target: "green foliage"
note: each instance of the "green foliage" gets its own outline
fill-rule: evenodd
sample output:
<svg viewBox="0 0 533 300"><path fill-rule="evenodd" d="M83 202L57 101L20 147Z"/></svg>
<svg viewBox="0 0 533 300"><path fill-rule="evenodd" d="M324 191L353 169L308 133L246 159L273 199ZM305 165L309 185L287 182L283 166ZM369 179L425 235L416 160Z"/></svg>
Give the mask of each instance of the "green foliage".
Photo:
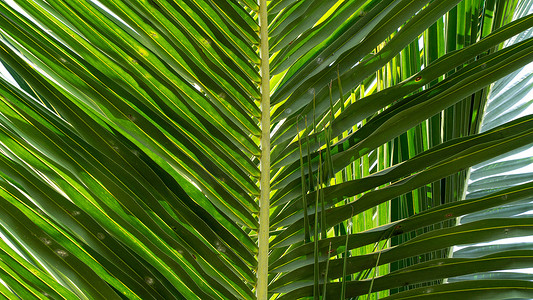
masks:
<svg viewBox="0 0 533 300"><path fill-rule="evenodd" d="M532 115L507 122L488 131L478 133L490 84L532 61L532 38L502 49L502 42L533 27L533 15L510 22L517 1L489 0L374 0L308 1L274 0L267 3L268 24L260 24L258 12L265 7L252 1L163 1L14 0L15 4L0 0L0 60L13 79L0 78L0 296L9 299L255 299L258 282L268 283L268 296L273 299L360 297L368 298L453 297L487 297L486 286L498 291L490 297L529 297L532 290L528 281L481 280L441 285L444 278L531 265L531 252L516 250L468 258L448 258L448 247L506 236L531 235L533 220L505 218L482 220L455 227L455 217L520 200L531 194L531 182L461 201L468 167L530 144L533 137ZM270 246L258 242L260 229L269 234ZM270 212L267 230L259 217L260 209ZM269 61L270 73L261 76L261 60ZM268 265L268 278L258 274L258 266ZM270 205L265 207L260 193L269 194Z"/></svg>

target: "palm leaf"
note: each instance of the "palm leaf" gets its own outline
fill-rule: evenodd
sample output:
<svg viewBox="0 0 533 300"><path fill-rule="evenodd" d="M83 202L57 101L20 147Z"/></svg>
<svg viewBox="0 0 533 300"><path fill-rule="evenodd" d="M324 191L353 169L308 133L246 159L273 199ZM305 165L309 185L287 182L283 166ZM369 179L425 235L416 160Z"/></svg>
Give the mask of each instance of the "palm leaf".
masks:
<svg viewBox="0 0 533 300"><path fill-rule="evenodd" d="M492 254L481 251L467 257L446 257L450 247L476 241L485 242L497 237L530 235L532 220L504 215L489 220L477 219L468 224L454 225L454 218L503 204L524 201L532 191L527 175L500 177L510 166L496 163L479 169L494 177L479 179L470 189L469 200L462 200L467 168L531 145L531 116L523 114L530 102L515 107L509 100L531 88L526 81L516 86L519 90L497 104L488 105L485 121L492 129L478 133L490 84L531 62L532 38L502 49L502 42L532 28L533 18L529 15L511 21L518 1L480 0L421 0L263 1L85 1L18 1L0 1L0 61L7 69L0 78L0 293L4 298L157 299L275 299L350 297L411 298L423 292L433 296L485 296L486 280L440 284L445 278L531 265L531 252L508 248ZM527 280L492 281L500 296L528 295ZM530 159L519 159L512 166L526 166Z"/></svg>

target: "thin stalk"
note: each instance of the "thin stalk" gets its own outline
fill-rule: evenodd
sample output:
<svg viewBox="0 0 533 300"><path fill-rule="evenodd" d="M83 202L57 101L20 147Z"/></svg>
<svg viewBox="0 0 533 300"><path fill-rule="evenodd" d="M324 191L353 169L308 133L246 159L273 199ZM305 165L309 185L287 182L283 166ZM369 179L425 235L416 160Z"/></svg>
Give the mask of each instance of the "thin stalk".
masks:
<svg viewBox="0 0 533 300"><path fill-rule="evenodd" d="M260 146L261 150L260 165L260 193L259 204L260 208L259 213L258 250L257 288L256 291L257 299L262 300L268 299L268 264L269 242L269 211L270 205L269 201L270 193L270 85L269 62L268 30L267 11L267 0L258 0L259 10L260 42L260 47L259 51L261 60L260 70L261 78L261 135Z"/></svg>
<svg viewBox="0 0 533 300"><path fill-rule="evenodd" d="M373 270L374 272L369 289L367 296L367 300L369 300L372 292L374 281L374 280L378 274L377 274L380 257L387 244L390 240L391 236L394 231L391 231L384 243L381 249L379 249L379 241L377 242L373 252L375 252L375 250L378 249L379 253L378 251L378 256Z"/></svg>
<svg viewBox="0 0 533 300"><path fill-rule="evenodd" d="M321 236L323 239L327 238L326 225L325 227L326 221L325 204L324 197L324 193L322 192L320 192L321 212L320 220ZM323 179L321 179L321 184L323 184ZM322 187L323 186L319 187L322 188Z"/></svg>
<svg viewBox="0 0 533 300"><path fill-rule="evenodd" d="M308 172L309 180L309 191L313 191L314 190L313 177L313 172L311 162L310 148L310 144L309 133L306 135L307 153ZM304 119L305 121L305 127L308 128L307 116L306 115Z"/></svg>
<svg viewBox="0 0 533 300"><path fill-rule="evenodd" d="M335 177L335 173L334 175L332 157L330 146L331 148L331 141L334 137L333 138L332 126L334 118L334 109L332 97L332 81L329 86L330 113L329 116L330 116L329 125L327 128L328 129L324 128L324 130L326 138L326 156L328 169L328 173L326 177L328 181L327 180L327 185L330 185L330 179Z"/></svg>
<svg viewBox="0 0 533 300"><path fill-rule="evenodd" d="M319 249L318 245L319 235L318 226L319 228L318 213L319 196L322 191L320 179L322 175L322 170L321 151L319 148L319 166L317 172L318 176L317 183L317 190L315 203L314 236L314 296L314 300L319 300L320 296L319 289Z"/></svg>
<svg viewBox="0 0 533 300"><path fill-rule="evenodd" d="M344 112L345 106L345 101L342 86L339 70L337 67L337 77L338 75L337 82L339 91L341 107L340 109L342 114L343 110Z"/></svg>
<svg viewBox="0 0 533 300"><path fill-rule="evenodd" d="M315 134L318 132L316 122L316 96L317 95L313 94L313 131L311 132L315 133L314 135L315 143L318 144L319 149L320 147L320 142L321 141L317 140L318 136L318 134ZM319 185L320 179L321 181L320 177L317 177L317 185ZM310 171L312 171L311 169L311 165L310 167ZM311 172L310 174L312 174Z"/></svg>
<svg viewBox="0 0 533 300"><path fill-rule="evenodd" d="M320 196L321 204L321 218L320 216L321 224L321 238L327 238L326 226L325 225L326 221L325 204L324 197L324 193L320 193L321 197ZM328 150L330 145L329 142L330 137L327 133L326 129L325 128L323 129L326 134L326 159L330 159L331 155ZM324 182L324 176L326 180L326 186L329 185L330 181L330 177L329 177L332 173L329 169L330 164L326 164L328 165L328 174L324 175L322 175L321 181L322 185Z"/></svg>
<svg viewBox="0 0 533 300"><path fill-rule="evenodd" d="M302 203L304 211L304 241L305 243L310 242L309 224L307 206L307 198L306 200L307 194L304 166L302 153L302 149L300 133L299 126L299 119L298 117L297 122L298 140L300 159L301 180L302 190Z"/></svg>
<svg viewBox="0 0 533 300"><path fill-rule="evenodd" d="M331 248L332 244L330 241L328 251L328 257L326 263L326 268L324 277L323 290L323 295L322 300L325 300L326 298L326 291L327 293L326 287L327 289L328 275L329 266L331 255Z"/></svg>
<svg viewBox="0 0 533 300"><path fill-rule="evenodd" d="M351 280L347 276L347 260L349 252L348 247L348 238L352 231L353 210L353 206L352 208L352 212L351 217L347 222L346 238L344 247L343 268L342 282L341 291L341 295L340 299L345 299L346 285L347 281Z"/></svg>

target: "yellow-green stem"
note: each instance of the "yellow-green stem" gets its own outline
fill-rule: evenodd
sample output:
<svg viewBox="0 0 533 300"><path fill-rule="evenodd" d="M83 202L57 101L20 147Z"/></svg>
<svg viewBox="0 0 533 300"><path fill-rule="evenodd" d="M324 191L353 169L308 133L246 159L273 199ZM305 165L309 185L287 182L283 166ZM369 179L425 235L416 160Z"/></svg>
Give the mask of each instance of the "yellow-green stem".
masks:
<svg viewBox="0 0 533 300"><path fill-rule="evenodd" d="M260 182L260 195L259 204L260 208L259 215L258 252L257 287L256 291L257 299L262 300L268 299L268 268L269 236L269 216L270 172L270 87L269 64L268 30L267 11L267 0L258 0L259 8L260 44L260 51L261 65L260 69L261 75L261 138L260 145L261 149L260 168L261 175Z"/></svg>

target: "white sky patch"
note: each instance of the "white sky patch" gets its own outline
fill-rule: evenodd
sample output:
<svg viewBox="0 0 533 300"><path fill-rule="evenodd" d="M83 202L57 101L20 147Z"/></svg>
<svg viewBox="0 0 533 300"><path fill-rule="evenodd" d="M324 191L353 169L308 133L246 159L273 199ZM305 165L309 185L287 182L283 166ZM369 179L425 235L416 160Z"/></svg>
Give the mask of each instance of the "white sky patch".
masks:
<svg viewBox="0 0 533 300"><path fill-rule="evenodd" d="M18 12L36 24L38 24L38 22L36 22L34 18L33 18L26 12L16 3L12 0L2 0Z"/></svg>
<svg viewBox="0 0 533 300"><path fill-rule="evenodd" d="M529 211L524 212L517 215L517 216L532 215L533 215L533 210L529 210Z"/></svg>
<svg viewBox="0 0 533 300"><path fill-rule="evenodd" d="M0 64L0 76L1 76L7 80L10 83L17 87L20 87L15 80L7 70L1 62Z"/></svg>
<svg viewBox="0 0 533 300"><path fill-rule="evenodd" d="M196 83L192 83L193 87L197 90L201 92L203 92L201 87L197 84Z"/></svg>
<svg viewBox="0 0 533 300"><path fill-rule="evenodd" d="M373 81L367 86L365 88L365 95L364 95L365 97L369 95L372 90L377 86L377 77L375 77Z"/></svg>
<svg viewBox="0 0 533 300"><path fill-rule="evenodd" d="M524 243L533 243L533 236L525 236L521 237L517 237L502 239L495 240L490 242L474 244L475 247L476 246L482 246L503 245L507 244ZM455 252L468 247L473 246L473 245L460 245L458 246L454 246L453 252Z"/></svg>
<svg viewBox="0 0 533 300"><path fill-rule="evenodd" d="M351 68L353 68L358 65L359 65L361 61L359 61L355 63ZM331 66L331 65L330 64L330 66Z"/></svg>
<svg viewBox="0 0 533 300"><path fill-rule="evenodd" d="M91 0L91 2L92 2L102 9L107 13L124 25L128 27L130 29L137 33L131 26L114 13L108 8L100 2L96 0Z"/></svg>
<svg viewBox="0 0 533 300"><path fill-rule="evenodd" d="M0 280L0 284L1 284L7 288L9 288L9 287L1 278Z"/></svg>
<svg viewBox="0 0 533 300"><path fill-rule="evenodd" d="M279 130L286 120L287 119L282 119L272 130L270 135L271 135L272 138L278 130ZM302 130L303 128L304 127L306 126L302 124Z"/></svg>

